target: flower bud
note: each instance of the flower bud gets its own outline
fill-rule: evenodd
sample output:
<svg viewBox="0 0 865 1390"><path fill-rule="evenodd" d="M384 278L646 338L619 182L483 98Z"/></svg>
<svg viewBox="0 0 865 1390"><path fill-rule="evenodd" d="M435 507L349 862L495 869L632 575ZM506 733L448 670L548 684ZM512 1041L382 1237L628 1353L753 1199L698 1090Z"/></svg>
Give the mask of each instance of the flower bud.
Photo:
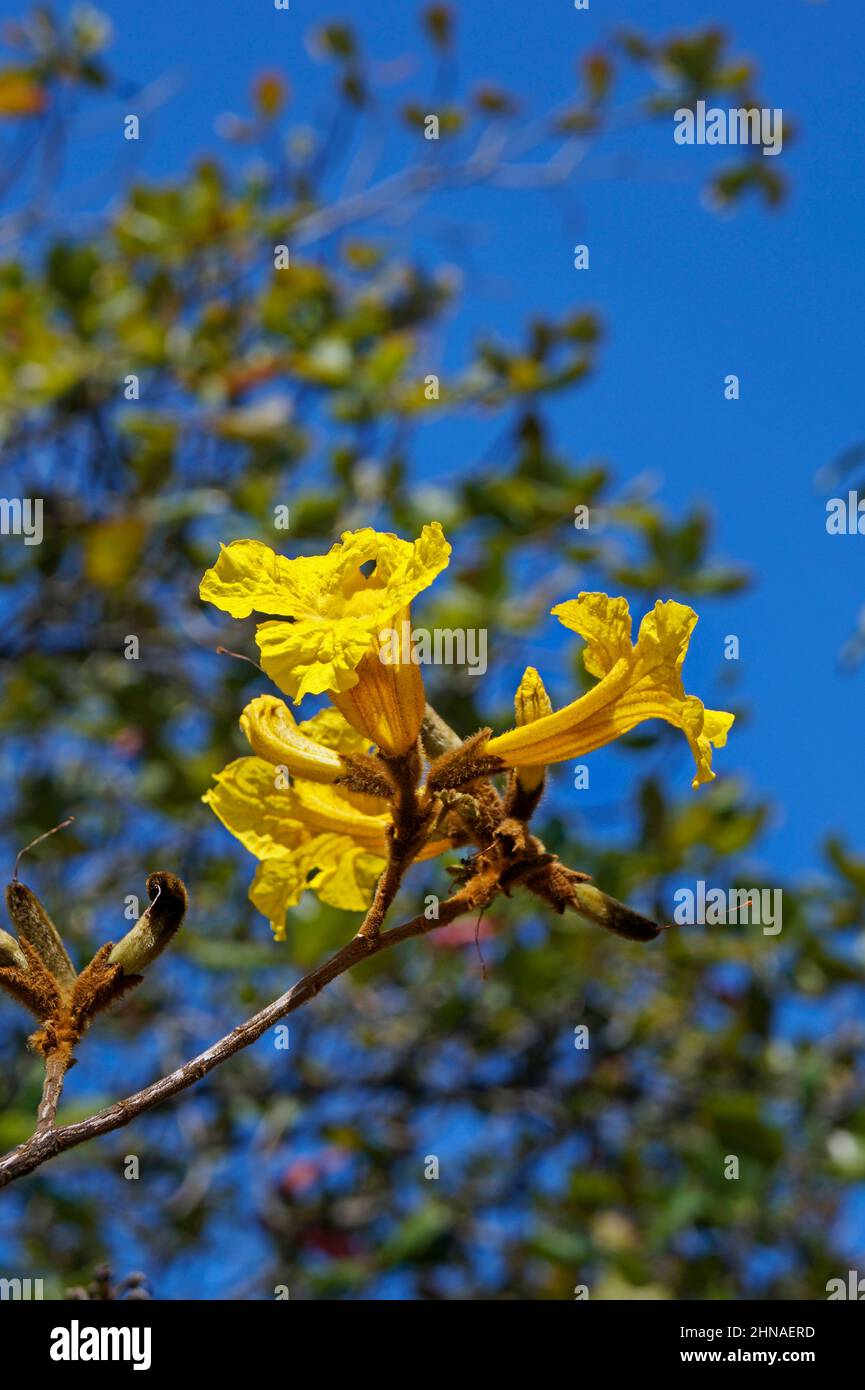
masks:
<svg viewBox="0 0 865 1390"><path fill-rule="evenodd" d="M527 667L515 695L515 722L517 727L532 723L552 712L552 705L539 674L535 668ZM516 776L524 791L533 792L539 788L545 776L545 769L543 765L529 765L516 767Z"/></svg>

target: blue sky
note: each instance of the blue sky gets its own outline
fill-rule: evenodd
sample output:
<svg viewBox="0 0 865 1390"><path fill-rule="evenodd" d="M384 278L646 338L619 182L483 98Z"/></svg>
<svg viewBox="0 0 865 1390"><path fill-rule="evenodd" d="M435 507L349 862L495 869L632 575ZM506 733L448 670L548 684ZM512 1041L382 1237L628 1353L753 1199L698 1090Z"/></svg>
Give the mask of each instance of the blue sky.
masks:
<svg viewBox="0 0 865 1390"><path fill-rule="evenodd" d="M724 5L658 0L651 5L594 0L586 13L561 0L530 8L515 0L459 6L460 53L465 72L511 87L536 111L572 93L577 55L623 24L660 35L722 18L737 51L757 57L764 100L794 119L798 136L779 161L792 183L786 209L770 214L751 203L728 217L711 213L696 196L699 182L726 152L675 146L670 127L619 138L611 150L631 157L626 173L605 155L589 160L560 204L533 192L482 189L462 193L441 208L472 227L482 286L468 296L451 328L448 352L458 361L475 330L489 327L514 340L527 316L583 303L598 307L607 329L596 375L553 407L558 443L579 457L607 458L623 483L649 472L658 479L660 497L674 513L702 499L715 515L717 554L745 565L756 581L748 596L705 606L686 671L691 690L710 694L727 632L741 638L738 697L752 710L726 757L778 810L764 845L765 857L788 873L819 863L819 843L830 829L847 829L856 844L862 764L856 741L865 673L842 674L837 659L865 597L865 537L828 537L825 528L826 489L815 482L819 470L865 434L860 403L862 182L858 166L865 107L861 78L862 14L858 1L726 0ZM276 12L268 0L228 7L203 0L148 0L147 6L105 0L116 31L111 57L114 70L143 85L169 74L176 87L136 152L145 173L176 173L215 144L214 121L224 111L247 112L251 76L264 68L282 70L292 83L294 117L316 122L325 75L303 44L310 26L341 11L322 0L292 0L289 13ZM343 8L380 62L418 52L417 6L396 0ZM460 465L459 440L476 457L477 425L427 431L416 461L421 475L441 471L441 457ZM73 181L90 175L92 150L86 143L71 161ZM95 184L72 198L83 212L105 206ZM591 271L575 272L571 248L579 241L591 246ZM741 400L724 401L722 380L732 371L741 378Z"/></svg>

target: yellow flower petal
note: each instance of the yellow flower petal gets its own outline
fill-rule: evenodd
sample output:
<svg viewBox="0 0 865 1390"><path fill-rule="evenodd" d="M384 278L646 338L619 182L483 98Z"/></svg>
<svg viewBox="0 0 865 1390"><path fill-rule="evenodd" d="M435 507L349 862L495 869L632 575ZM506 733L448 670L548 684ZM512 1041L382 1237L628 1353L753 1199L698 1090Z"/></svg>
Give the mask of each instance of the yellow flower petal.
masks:
<svg viewBox="0 0 865 1390"><path fill-rule="evenodd" d="M258 865L248 896L253 905L268 919L276 940L285 940L285 917L288 910L297 905L306 887L309 870L305 855L299 853L294 856L268 859Z"/></svg>
<svg viewBox="0 0 865 1390"><path fill-rule="evenodd" d="M284 934L285 914L308 887L325 903L351 911L368 908L376 880L386 864L389 816L384 802L335 786L300 778L283 787L272 763L256 756L234 760L215 777L215 785L202 797L225 826L260 862L249 898L270 921L279 940ZM314 735L352 752L364 747L364 740L331 708L304 722L298 738ZM429 841L417 858L428 861L449 848L449 840ZM323 745L310 738L315 748L323 751Z"/></svg>
<svg viewBox="0 0 865 1390"><path fill-rule="evenodd" d="M299 704L307 694L344 691L357 683L356 669L372 647L373 637L365 624L347 616L290 623L275 621L262 622L256 629L256 641L260 651L262 668L278 687Z"/></svg>
<svg viewBox="0 0 865 1390"><path fill-rule="evenodd" d="M371 815L358 810L350 792L343 788L296 781L286 794L290 799L293 814L306 826L347 836L355 843L382 857L386 855L386 833L391 819L386 813Z"/></svg>
<svg viewBox="0 0 865 1390"><path fill-rule="evenodd" d="M721 711L707 711L696 697L685 695L680 673L697 616L689 607L673 601L659 601L641 623L637 643L632 647L630 614L625 600L600 594L581 594L578 599L558 606L553 612L564 624L586 637L585 665L590 672L601 677L597 685L571 705L487 742L486 752L501 757L505 765L547 764L583 755L616 739L643 721L659 717L684 731L697 764L694 787L715 777L711 767L711 747L723 747L734 716Z"/></svg>
<svg viewBox="0 0 865 1390"><path fill-rule="evenodd" d="M270 763L287 768L290 773L314 782L331 783L344 773L345 769L333 747L328 747L301 731L284 701L276 697L266 695L254 698L244 709L240 718L240 726L256 754Z"/></svg>
<svg viewBox="0 0 865 1390"><path fill-rule="evenodd" d="M414 543L369 528L345 533L327 555L286 559L257 541L243 540L222 548L216 565L203 576L201 597L239 618L255 611L272 615L274 620L260 624L256 634L264 669L282 690L298 703L306 693L345 692L358 683L357 667L376 646L379 631L392 625L395 617L447 566L451 549L437 521L425 526Z"/></svg>
<svg viewBox="0 0 865 1390"><path fill-rule="evenodd" d="M301 732L315 741L339 753L370 753L371 741L369 737L360 733L349 724L339 710L329 704L308 720L300 722L298 726ZM369 815L382 815L388 811L387 803L380 798L371 795L348 790L343 786L340 791L342 797L355 808Z"/></svg>
<svg viewBox="0 0 865 1390"><path fill-rule="evenodd" d="M705 709L696 697L687 697L682 726L688 740L697 768L697 773L692 783L695 787L712 780L715 775L712 769L712 747L725 747L728 733L736 717L726 712Z"/></svg>
<svg viewBox="0 0 865 1390"><path fill-rule="evenodd" d="M200 597L238 619L246 618L254 611L265 613L284 613L285 592L289 582L288 560L274 553L269 546L254 540L238 540L227 546L221 546L216 565L206 572L200 584Z"/></svg>
<svg viewBox="0 0 865 1390"><path fill-rule="evenodd" d="M325 853L320 846L316 860L321 866L308 884L321 900L331 906L350 911L365 911L371 903L377 881L384 867L381 859L355 847L346 848L336 845L335 840Z"/></svg>
<svg viewBox="0 0 865 1390"><path fill-rule="evenodd" d="M260 864L249 892L249 899L269 921L276 940L285 940L285 917L288 910L297 904L305 889L310 888L326 904L346 910L363 911L369 906L383 865L382 861L349 844L337 836L318 836L293 856L269 859Z"/></svg>
<svg viewBox="0 0 865 1390"><path fill-rule="evenodd" d="M371 740L350 726L342 714L333 705L327 705L309 719L297 723L301 733L315 742L339 753L365 753L370 751Z"/></svg>
<svg viewBox="0 0 865 1390"><path fill-rule="evenodd" d="M385 835L389 821L388 815L367 815L357 809L344 789L298 780L286 787L278 786L274 765L256 757L236 759L215 777L215 784L203 798L232 833L253 853L262 858L278 847L293 848L312 833L323 832L344 834L359 845L383 857L386 853Z"/></svg>
<svg viewBox="0 0 865 1390"><path fill-rule="evenodd" d="M587 643L583 653L584 664L588 673L601 677L607 675L619 660L630 655L632 623L627 601L623 597L612 598L602 593L581 593L578 599L566 601L551 610L563 625L583 636Z"/></svg>
<svg viewBox="0 0 865 1390"><path fill-rule="evenodd" d="M387 815L369 816L358 811L343 789L299 781L284 789L275 785L273 765L256 757L246 757L229 764L215 779L216 785L202 797L226 827L261 862L250 897L280 933L286 912L308 886L331 905L359 910L368 906L374 882L385 866Z"/></svg>
<svg viewBox="0 0 865 1390"><path fill-rule="evenodd" d="M256 757L243 757L232 762L214 777L215 785L205 793L202 799L214 812L226 828L255 856L262 859L297 847L307 835L301 822L291 812L293 804L286 799L286 793L275 786L273 765Z"/></svg>

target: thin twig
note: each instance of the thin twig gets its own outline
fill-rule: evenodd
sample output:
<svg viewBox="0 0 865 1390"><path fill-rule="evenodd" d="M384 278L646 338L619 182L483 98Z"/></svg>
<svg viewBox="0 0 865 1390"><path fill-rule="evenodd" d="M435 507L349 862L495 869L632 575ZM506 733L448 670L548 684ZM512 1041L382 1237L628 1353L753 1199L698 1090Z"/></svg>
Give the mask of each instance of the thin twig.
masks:
<svg viewBox="0 0 865 1390"><path fill-rule="evenodd" d="M17 854L12 876L12 882L17 882L20 863L23 856L32 849L43 841L74 822L75 817L70 816L66 819L51 829L38 836L21 849Z"/></svg>
<svg viewBox="0 0 865 1390"><path fill-rule="evenodd" d="M217 654L226 655L247 663L252 666L262 674L265 674L262 667L250 657L244 654L232 651L222 646L217 646L215 650Z"/></svg>

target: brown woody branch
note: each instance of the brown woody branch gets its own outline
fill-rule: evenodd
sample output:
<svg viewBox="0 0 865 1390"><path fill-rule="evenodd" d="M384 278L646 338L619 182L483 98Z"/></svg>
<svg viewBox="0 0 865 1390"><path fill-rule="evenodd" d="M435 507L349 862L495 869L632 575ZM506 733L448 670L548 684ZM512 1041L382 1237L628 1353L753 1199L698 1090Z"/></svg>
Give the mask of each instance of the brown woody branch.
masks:
<svg viewBox="0 0 865 1390"><path fill-rule="evenodd" d="M427 795L419 797L417 789L422 767L419 749L415 748L393 759L382 759L387 771L387 780L392 785L391 802L391 822L387 836L388 855L386 865L377 885L373 900L357 935L371 941L376 939L399 890L404 876L423 844L434 815Z"/></svg>
<svg viewBox="0 0 865 1390"><path fill-rule="evenodd" d="M45 1060L45 1073L42 1096L37 1113L37 1124L34 1137L40 1136L53 1128L66 1074L70 1064L70 1053L58 1050L48 1055Z"/></svg>
<svg viewBox="0 0 865 1390"><path fill-rule="evenodd" d="M0 1160L0 1188L29 1173L60 1153L131 1123L133 1119L194 1084L360 962L407 939L431 932L465 913L485 909L497 895L521 883L560 913L569 909L622 936L649 941L663 930L585 882L587 876L562 865L513 813L483 776L473 779L474 796L447 790L448 782L474 770L475 748L488 732L463 742L428 706L422 736L427 755L436 759L429 775L438 774L439 791L417 794L421 765L418 749L386 762L387 781L392 784L392 822L388 844L388 860L366 919L352 940L286 992L198 1056L142 1090L74 1124L56 1127L55 1118L72 1052L65 1039L51 1035L42 1049L46 1060L45 1082L33 1136ZM401 884L443 803L466 821L466 831L479 850L461 866L462 886L441 905L435 919L422 914L382 934L381 926ZM109 970L108 989L113 999L123 953L126 967L144 966L158 953L183 920L187 891L174 876L160 872L147 879L151 914L161 910L167 921L154 924L146 914L118 947L105 946L76 981L69 1006L71 1018L89 972ZM23 991L40 959L24 936L22 951L29 970L22 972L15 941L4 934L0 943L3 983ZM10 885L15 921L44 935L55 930L33 894L21 885ZM94 1010L102 1005L101 993L84 990ZM128 988L141 978L132 974L122 982ZM34 927L31 898L40 910ZM71 1034L76 1040L83 1028L76 1025ZM464 803L478 813L476 824ZM18 898L26 898L27 919Z"/></svg>
<svg viewBox="0 0 865 1390"><path fill-rule="evenodd" d="M47 1079L36 1130L32 1137L0 1160L0 1187L7 1185L65 1151L127 1125L138 1116L180 1093L263 1035L271 1027L316 996L329 983L363 961L410 938L421 936L449 923L462 914L488 906L499 890L495 873L480 874L440 905L438 918L428 919L423 913L373 938L358 936L278 998L192 1060L147 1087L72 1125L51 1127L62 1087L62 1076Z"/></svg>

